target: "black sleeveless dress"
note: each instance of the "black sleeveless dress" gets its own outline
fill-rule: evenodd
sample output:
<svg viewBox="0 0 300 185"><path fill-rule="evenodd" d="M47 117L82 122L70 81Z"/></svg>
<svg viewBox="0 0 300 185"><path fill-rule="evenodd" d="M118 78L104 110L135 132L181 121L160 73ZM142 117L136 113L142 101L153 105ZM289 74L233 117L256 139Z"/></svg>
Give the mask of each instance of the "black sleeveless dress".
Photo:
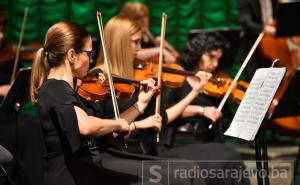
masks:
<svg viewBox="0 0 300 185"><path fill-rule="evenodd" d="M62 80L50 79L45 81L38 94L39 102L39 112L42 125L46 149L45 159L47 163L47 170L44 180L44 184L49 185L53 185L62 184L66 185L121 184L205 184L203 179L199 178L193 179L187 178L181 179L171 178L167 178L169 173L174 171L176 167L183 169L191 169L195 164L191 162L182 163L177 166L172 167L163 166L165 159L151 156L131 154L127 152L121 152L109 147L113 146L114 139L111 134L101 137L97 144L95 138L89 138L81 135L79 131L78 123L74 106L82 108L89 115L93 114L83 103L80 98L67 82Z"/></svg>

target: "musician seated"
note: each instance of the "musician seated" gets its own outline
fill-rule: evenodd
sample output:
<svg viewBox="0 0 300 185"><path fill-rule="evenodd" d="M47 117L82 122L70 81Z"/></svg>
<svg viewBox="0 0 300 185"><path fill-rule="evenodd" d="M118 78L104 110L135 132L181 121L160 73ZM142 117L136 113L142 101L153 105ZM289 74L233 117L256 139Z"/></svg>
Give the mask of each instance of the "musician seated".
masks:
<svg viewBox="0 0 300 185"><path fill-rule="evenodd" d="M187 70L197 71L200 70L205 71L211 73L215 73L222 55L225 44L224 38L218 33L199 33L199 34L187 42L186 46L181 55L180 64ZM209 128L212 123L217 123L218 119L221 119L222 113L218 111L216 107L220 100L220 99L201 93L189 106L188 105L182 114L182 117L186 122L193 123L189 128L191 129L194 135L200 138L204 141L211 141L215 139L218 134L214 128ZM181 89L181 97L185 97L187 93L191 90L190 86L186 82Z"/></svg>
<svg viewBox="0 0 300 185"><path fill-rule="evenodd" d="M148 7L144 4L140 2L126 2L119 13L123 15L131 18L135 20L142 28L143 35L141 41L141 45L143 49L138 52L137 58L143 60L147 60L159 54L159 49L160 37L154 37L150 31L149 30L149 11ZM177 51L165 40L165 48L163 53L164 57L164 61L167 63L175 63L177 58L179 57L179 55Z"/></svg>
<svg viewBox="0 0 300 185"><path fill-rule="evenodd" d="M0 100L7 94L10 88L9 81L10 83L10 74L12 66L11 64L12 64L15 54L15 49L12 45L5 43L5 30L6 22L6 18L0 11Z"/></svg>

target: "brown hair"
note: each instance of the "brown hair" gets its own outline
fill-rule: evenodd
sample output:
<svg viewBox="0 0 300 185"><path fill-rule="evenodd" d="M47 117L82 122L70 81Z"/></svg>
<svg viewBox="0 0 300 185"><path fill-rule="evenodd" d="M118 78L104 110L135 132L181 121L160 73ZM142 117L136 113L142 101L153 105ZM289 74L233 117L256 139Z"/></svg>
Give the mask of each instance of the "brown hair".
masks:
<svg viewBox="0 0 300 185"><path fill-rule="evenodd" d="M144 4L140 2L128 2L124 4L121 10L120 14L122 14L129 17L134 18L135 18L134 16L136 15L138 11L144 12L145 16L149 17L149 11L148 7Z"/></svg>
<svg viewBox="0 0 300 185"><path fill-rule="evenodd" d="M112 69L112 73L124 77L129 78L133 78L133 63L134 57L131 45L131 36L141 31L141 27L133 20L129 18L122 15L117 15L109 20L109 21L106 25L104 30L105 40L107 51L108 56L110 59ZM104 58L102 48L100 50L100 57L98 58L97 65L104 65Z"/></svg>
<svg viewBox="0 0 300 185"><path fill-rule="evenodd" d="M39 49L36 55L32 68L31 79L30 91L31 101L36 104L38 100L37 95L40 88L46 79L49 73L50 67L55 67L61 65L64 61L65 56L69 49L74 49L76 52L81 50L84 46L85 41L90 37L89 33L82 27L74 23L66 22L55 23L52 27L50 27L46 35L44 46L43 48Z"/></svg>

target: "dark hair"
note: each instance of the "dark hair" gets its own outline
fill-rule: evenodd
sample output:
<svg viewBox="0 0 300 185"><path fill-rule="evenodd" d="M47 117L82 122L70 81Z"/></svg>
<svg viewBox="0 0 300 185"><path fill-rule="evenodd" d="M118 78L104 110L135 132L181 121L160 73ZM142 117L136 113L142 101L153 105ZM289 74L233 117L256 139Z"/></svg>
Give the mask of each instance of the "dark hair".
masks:
<svg viewBox="0 0 300 185"><path fill-rule="evenodd" d="M90 35L84 28L77 24L68 22L61 22L57 23L50 27L46 35L44 46L43 48L39 49L36 55L32 68L30 93L32 102L37 103L37 95L40 88L47 77L51 67L59 66L64 62L64 58L69 49L74 49L76 52L82 50L86 41L90 36Z"/></svg>
<svg viewBox="0 0 300 185"><path fill-rule="evenodd" d="M0 12L0 25L5 25L6 23L6 18L2 12Z"/></svg>
<svg viewBox="0 0 300 185"><path fill-rule="evenodd" d="M187 70L193 70L198 63L199 59L204 53L213 51L214 50L219 49L223 49L225 48L225 44L227 44L225 40L221 34L217 32L201 32L187 42L185 48L184 48L180 58L180 64Z"/></svg>

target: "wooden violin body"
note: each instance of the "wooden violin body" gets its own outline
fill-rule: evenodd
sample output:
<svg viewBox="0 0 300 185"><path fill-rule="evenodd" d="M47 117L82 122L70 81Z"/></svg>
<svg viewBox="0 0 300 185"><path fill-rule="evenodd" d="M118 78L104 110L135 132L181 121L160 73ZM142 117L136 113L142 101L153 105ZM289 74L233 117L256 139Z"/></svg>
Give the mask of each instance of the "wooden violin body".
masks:
<svg viewBox="0 0 300 185"><path fill-rule="evenodd" d="M111 92L110 90L109 83L106 77L104 75L103 78L87 77L81 80L78 80L77 83L76 90L79 95L89 101L97 102L98 101L102 101L109 97ZM122 78L117 77L113 77L115 93L117 97L128 98L132 97L135 91L135 86L131 84L129 83L131 82L121 83L117 81Z"/></svg>
<svg viewBox="0 0 300 185"><path fill-rule="evenodd" d="M16 48L12 45L8 44L4 46L0 49L0 64L3 65L10 63L12 63L15 57L16 53Z"/></svg>
<svg viewBox="0 0 300 185"><path fill-rule="evenodd" d="M42 44L34 42L33 42L31 43L30 43L26 45L21 47L20 58L21 60L26 61L33 61L36 55L37 50L42 47Z"/></svg>
<svg viewBox="0 0 300 185"><path fill-rule="evenodd" d="M186 77L187 73L185 72L183 67L178 64L163 64L162 71L163 71L162 78L163 85L168 87L175 88L182 86ZM151 78L157 78L158 69L158 65L156 62L135 60L134 69L134 79L138 81L139 81ZM191 73L192 76L195 73Z"/></svg>
<svg viewBox="0 0 300 185"><path fill-rule="evenodd" d="M207 95L220 98L224 96L229 88L233 80L229 77L215 77L214 75L204 87L204 93ZM242 81L240 80L235 84L233 89L230 94L230 96L234 102L240 103L242 100L246 90L248 88L249 84L248 82Z"/></svg>

